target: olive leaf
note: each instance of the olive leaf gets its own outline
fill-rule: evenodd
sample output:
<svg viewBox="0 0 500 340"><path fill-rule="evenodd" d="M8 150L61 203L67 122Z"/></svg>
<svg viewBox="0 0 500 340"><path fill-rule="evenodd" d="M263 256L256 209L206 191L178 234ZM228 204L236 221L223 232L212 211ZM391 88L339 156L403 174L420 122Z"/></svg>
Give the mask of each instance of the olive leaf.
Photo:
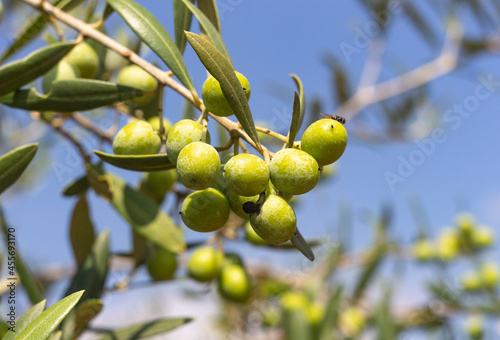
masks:
<svg viewBox="0 0 500 340"><path fill-rule="evenodd" d="M261 146L250 109L246 95L236 75L233 67L230 63L217 48L204 38L191 32L186 32L187 39L197 54L200 60L213 77L219 81L222 91L240 124L248 135L256 144L258 150L260 151Z"/></svg>
<svg viewBox="0 0 500 340"><path fill-rule="evenodd" d="M292 148L297 134L300 127L301 111L301 105L299 97L299 96L296 91L294 94L293 112L292 115L292 119L288 135L288 141L287 146L288 148Z"/></svg>
<svg viewBox="0 0 500 340"><path fill-rule="evenodd" d="M297 131L298 129L299 131L302 126L305 114L306 102L304 89L303 84L301 80L297 75L293 74L289 75L293 80L297 88L298 94L299 94L300 106L300 117Z"/></svg>
<svg viewBox="0 0 500 340"><path fill-rule="evenodd" d="M94 153L103 161L107 163L123 169L135 171L147 172L165 170L173 169L176 167L171 163L166 154L144 155L114 155L94 150Z"/></svg>
<svg viewBox="0 0 500 340"><path fill-rule="evenodd" d="M291 239L291 241L296 248L307 258L311 261L314 261L315 257L314 254L309 246L307 242L303 237L297 227L294 235Z"/></svg>
<svg viewBox="0 0 500 340"><path fill-rule="evenodd" d="M89 208L85 195L81 195L74 208L70 225L70 238L74 255L78 265L81 265L87 256L91 253L95 238L94 226L90 218Z"/></svg>
<svg viewBox="0 0 500 340"><path fill-rule="evenodd" d="M77 303L83 295L84 291L79 291L68 296L58 302L43 312L22 331L16 338L16 340L30 340L34 339L41 340L47 339L56 328Z"/></svg>
<svg viewBox="0 0 500 340"><path fill-rule="evenodd" d="M16 108L27 110L67 112L89 110L134 98L144 95L144 91L131 87L116 84L100 80L80 79L62 80L54 82L51 91L47 95L43 95L37 92L35 88L27 90L19 90L0 97L0 103Z"/></svg>
<svg viewBox="0 0 500 340"><path fill-rule="evenodd" d="M34 158L37 152L38 148L38 142L33 144L29 144L15 149L0 157L0 194L13 184L22 174L26 168Z"/></svg>
<svg viewBox="0 0 500 340"><path fill-rule="evenodd" d="M226 46L221 37L220 31L207 16L202 11L187 0L180 0L195 16L213 45L218 49L231 64L233 64ZM199 6L201 4L199 1Z"/></svg>
<svg viewBox="0 0 500 340"><path fill-rule="evenodd" d="M173 0L174 21L175 35L175 42L182 55L184 52L187 41L185 36L184 31L189 31L191 26L192 18L192 13L185 4L182 0ZM186 0L190 3L194 3L194 0Z"/></svg>
<svg viewBox="0 0 500 340"><path fill-rule="evenodd" d="M34 320L45 310L46 300L43 300L33 306L20 317L16 324L15 328L16 332L8 331L2 339L3 340L15 340L17 334L21 332Z"/></svg>
<svg viewBox="0 0 500 340"><path fill-rule="evenodd" d="M15 90L24 85L29 83L50 70L75 46L75 43L56 43L46 47L36 50L24 58L7 64L0 67L0 96L4 95Z"/></svg>
<svg viewBox="0 0 500 340"><path fill-rule="evenodd" d="M198 3L198 7L203 14L210 20L211 24L215 27L218 32L221 32L221 28L219 15L216 2L215 0L198 0L197 3Z"/></svg>
<svg viewBox="0 0 500 340"><path fill-rule="evenodd" d="M136 35L149 47L154 51L171 70L174 74L190 91L195 99L198 98L181 53L177 46L168 33L158 20L148 11L142 6L131 0L107 0L107 3L121 16Z"/></svg>
<svg viewBox="0 0 500 340"><path fill-rule="evenodd" d="M37 36L45 27L49 22L49 17L44 14L38 14L33 17L26 20L26 24L22 27L15 40L3 55L0 59L0 62L2 62L19 50ZM69 10L73 8L83 2L83 0L56 0L52 5L63 10Z"/></svg>
<svg viewBox="0 0 500 340"><path fill-rule="evenodd" d="M141 323L135 324L126 328L115 330L96 330L100 332L105 332L108 333L97 339L100 340L129 340L145 338L165 333L192 321L192 318L173 318L171 319L162 319Z"/></svg>

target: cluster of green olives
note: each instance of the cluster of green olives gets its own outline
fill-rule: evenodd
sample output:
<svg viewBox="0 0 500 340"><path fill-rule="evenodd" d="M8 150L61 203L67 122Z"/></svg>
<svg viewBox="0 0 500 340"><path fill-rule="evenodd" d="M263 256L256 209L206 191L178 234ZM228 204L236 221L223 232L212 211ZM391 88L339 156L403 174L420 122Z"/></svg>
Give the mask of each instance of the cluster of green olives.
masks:
<svg viewBox="0 0 500 340"><path fill-rule="evenodd" d="M44 76L42 80L42 90L46 93L51 91L53 83L60 80L72 80L78 78L94 79L98 76L100 69L100 61L97 53L94 48L85 42L83 42L78 44L55 66L48 72Z"/></svg>
<svg viewBox="0 0 500 340"><path fill-rule="evenodd" d="M176 179L187 188L194 191L185 198L182 204L180 214L185 225L196 232L213 232L224 226L229 218L231 211L245 220L249 220L249 224L257 236L264 242L279 244L290 240L296 232L296 215L288 201L292 196L304 194L310 191L317 185L323 167L337 161L344 152L347 142L347 133L342 124L336 119L326 118L315 122L305 130L299 148L287 148L277 151L268 164L261 157L248 153L233 155L222 163L219 153L210 143L210 134L203 129L202 125L192 120L184 119L170 127L169 121L164 123L169 127L166 137L166 151L168 159L176 168ZM150 121L137 120L123 127L117 134L113 142L113 149L116 155L140 155L157 154L161 147L161 139L157 128L153 127ZM217 80L210 75L203 86L202 95L206 108L216 115L228 116L233 114ZM119 77L121 83L146 90L152 93L156 86L156 82L143 80L150 75L135 66L127 66L120 74L132 72L135 77L123 77L129 79L142 79L139 84L135 82L125 82ZM241 73L236 74L246 95L250 97L250 86L247 79ZM142 105L145 97L138 98Z"/></svg>
<svg viewBox="0 0 500 340"><path fill-rule="evenodd" d="M439 260L445 262L451 261L461 254L469 254L480 251L492 246L494 242L494 235L491 228L483 225L479 225L471 214L464 212L460 212L455 218L455 226L442 229L435 242L425 238L421 238L412 247L413 256L419 261L428 261Z"/></svg>

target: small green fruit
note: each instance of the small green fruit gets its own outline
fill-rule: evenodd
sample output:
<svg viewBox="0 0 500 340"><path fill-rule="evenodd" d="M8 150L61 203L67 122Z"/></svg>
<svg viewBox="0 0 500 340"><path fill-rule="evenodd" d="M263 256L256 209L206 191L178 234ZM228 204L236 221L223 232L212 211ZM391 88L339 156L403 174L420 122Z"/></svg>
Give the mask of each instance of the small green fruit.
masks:
<svg viewBox="0 0 500 340"><path fill-rule="evenodd" d="M331 164L339 159L345 150L347 143L347 132L342 124L333 119L325 118L317 121L309 126L304 133L301 142L301 149L314 157L320 166Z"/></svg>
<svg viewBox="0 0 500 340"><path fill-rule="evenodd" d="M473 215L469 213L465 212L460 212L462 213L457 214L455 218L456 224L460 230L464 231L465 232L471 232L475 226L476 223Z"/></svg>
<svg viewBox="0 0 500 340"><path fill-rule="evenodd" d="M482 287L481 277L479 273L475 271L469 271L465 273L464 273L461 278L461 284L464 290L471 292L479 291Z"/></svg>
<svg viewBox="0 0 500 340"><path fill-rule="evenodd" d="M200 232L211 232L219 229L228 221L230 210L229 204L223 194L217 190L212 188L209 188L204 190L194 192L187 196L182 205L181 210L181 217L186 226L195 231Z"/></svg>
<svg viewBox="0 0 500 340"><path fill-rule="evenodd" d="M206 282L210 281L219 276L221 269L223 261L224 256L222 252L213 248L209 247L200 247L195 250L189 260L187 266L189 276L198 281L202 282Z"/></svg>
<svg viewBox="0 0 500 340"><path fill-rule="evenodd" d="M68 54L66 58L67 62L71 64L78 69L81 77L89 79L94 79L98 74L100 66L99 58L97 53L91 46L84 42L75 46Z"/></svg>
<svg viewBox="0 0 500 340"><path fill-rule="evenodd" d="M443 261L449 261L454 259L459 254L460 246L459 237L454 229L444 229L440 234L438 238L436 248L436 252L439 258Z"/></svg>
<svg viewBox="0 0 500 340"><path fill-rule="evenodd" d="M484 321L482 316L480 315L469 315L465 323L465 333L473 340L479 340L483 339L484 333Z"/></svg>
<svg viewBox="0 0 500 340"><path fill-rule="evenodd" d="M155 131L159 131L160 129L160 120L158 116L155 116L148 119L148 124L149 122ZM164 133L167 138L168 136L168 135L171 129L171 123L168 119L164 118L163 117L163 121Z"/></svg>
<svg viewBox="0 0 500 340"><path fill-rule="evenodd" d="M480 274L482 285L486 288L491 289L496 287L498 285L500 277L500 272L499 268L497 264L492 262L488 262L481 265L479 276Z"/></svg>
<svg viewBox="0 0 500 340"><path fill-rule="evenodd" d="M472 240L474 247L479 248L486 248L492 246L495 238L493 233L491 229L487 227L483 226L479 226L472 231Z"/></svg>
<svg viewBox="0 0 500 340"><path fill-rule="evenodd" d="M309 304L307 297L302 292L288 291L282 295L280 302L282 307L285 311L292 311L303 310L305 311Z"/></svg>
<svg viewBox="0 0 500 340"><path fill-rule="evenodd" d="M433 246L432 242L427 239L421 239L416 242L413 246L412 252L416 260L421 261L428 261L433 259L435 255L434 244Z"/></svg>
<svg viewBox="0 0 500 340"><path fill-rule="evenodd" d="M137 106L145 105L149 103L155 96L155 91L157 88L157 80L142 68L138 66L133 64L125 67L120 70L117 81L119 84L132 87L137 88L146 92L147 93L139 97L134 98L129 100L128 103Z"/></svg>
<svg viewBox="0 0 500 340"><path fill-rule="evenodd" d="M178 156L176 169L180 182L187 188L195 190L201 190L209 187L216 182L220 171L220 158L216 149L212 146L203 142L193 142L182 149Z"/></svg>
<svg viewBox="0 0 500 340"><path fill-rule="evenodd" d="M242 196L232 192L230 192L227 196L228 201L231 209L234 213L240 217L245 220L249 220L249 214L244 211L243 208L243 204L250 201L251 202L256 203L259 198L259 195L256 195L248 197L246 196Z"/></svg>
<svg viewBox="0 0 500 340"><path fill-rule="evenodd" d="M156 154L160 151L161 145L161 139L156 131L155 132L150 124L144 121L135 121L125 126L118 132L113 141L113 150L116 155L141 155Z"/></svg>
<svg viewBox="0 0 500 340"><path fill-rule="evenodd" d="M60 80L71 80L75 79L79 77L79 71L72 65L66 61L62 60L48 72L45 75L42 80L42 88L43 92L47 94L47 93L51 91L53 83Z"/></svg>
<svg viewBox="0 0 500 340"><path fill-rule="evenodd" d="M262 205L257 213L250 214L250 223L254 230L260 237L268 242L275 244L279 244L290 240L296 230L296 218L295 213L291 206L282 198L276 195L270 195Z"/></svg>
<svg viewBox="0 0 500 340"><path fill-rule="evenodd" d="M260 237L254 230L249 221L245 224L245 238L251 243L255 245L265 245L269 243Z"/></svg>
<svg viewBox="0 0 500 340"><path fill-rule="evenodd" d="M320 169L317 162L312 156L305 152L300 150L287 148L279 151L274 155L269 165L271 183L280 191L287 194L298 195L306 193L313 189L318 182L320 174Z"/></svg>
<svg viewBox="0 0 500 340"><path fill-rule="evenodd" d="M234 114L221 89L220 84L213 76L209 76L203 85L202 90L202 98L205 106L207 110L218 116L230 116ZM249 82L241 73L235 72L239 81L242 86L246 96L248 100L251 92Z"/></svg>
<svg viewBox="0 0 500 340"><path fill-rule="evenodd" d="M325 311L325 306L317 302L313 302L308 305L307 311L307 315L311 325L315 326L319 326L324 317Z"/></svg>
<svg viewBox="0 0 500 340"><path fill-rule="evenodd" d="M232 265L225 266L222 270L221 276L220 277L219 290L222 296L227 299L234 302L245 302L249 298L251 291L251 286L249 278L243 267L235 264L230 264Z"/></svg>
<svg viewBox="0 0 500 340"><path fill-rule="evenodd" d="M201 125L192 120L185 119L176 123L171 129L168 135L166 148L168 157L170 161L174 164L176 164L178 155L185 146L193 142L201 141L203 127ZM210 143L209 133L207 131L207 143Z"/></svg>
<svg viewBox="0 0 500 340"><path fill-rule="evenodd" d="M175 254L171 252L165 250L161 248L157 248L154 255L148 263L147 267L150 275L154 281L159 281L170 280L173 276L177 268L177 262Z"/></svg>
<svg viewBox="0 0 500 340"><path fill-rule="evenodd" d="M158 202L162 202L166 194L172 187L177 180L177 174L175 169L170 170L156 171L144 173L141 184L141 188L151 197Z"/></svg>
<svg viewBox="0 0 500 340"><path fill-rule="evenodd" d="M255 155L244 153L246 154L239 154L231 158L224 166L224 176L229 189L236 194L244 196L253 196L262 193L267 187L269 180L269 170L267 165L262 159Z"/></svg>
<svg viewBox="0 0 500 340"><path fill-rule="evenodd" d="M366 326L367 318L363 311L356 307L350 307L345 310L340 314L339 319L339 325L342 331L349 337L354 337L360 334Z"/></svg>

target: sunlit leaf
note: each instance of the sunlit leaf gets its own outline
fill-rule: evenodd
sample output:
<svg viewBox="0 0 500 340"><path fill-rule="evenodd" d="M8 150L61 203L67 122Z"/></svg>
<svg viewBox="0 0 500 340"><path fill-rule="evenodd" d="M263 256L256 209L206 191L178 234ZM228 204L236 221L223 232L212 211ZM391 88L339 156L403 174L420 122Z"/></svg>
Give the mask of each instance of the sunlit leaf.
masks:
<svg viewBox="0 0 500 340"><path fill-rule="evenodd" d="M77 309L75 313L74 322L74 328L72 329L73 337L75 337L82 333L88 326L89 322L99 314L103 307L103 302L99 299L91 299L82 303Z"/></svg>
<svg viewBox="0 0 500 340"><path fill-rule="evenodd" d="M200 36L191 32L186 32L188 41L195 51L203 64L210 73L220 84L223 93L240 124L248 135L257 145L258 150L261 146L260 143L246 95L239 81L231 64L221 53L218 49L207 40Z"/></svg>
<svg viewBox="0 0 500 340"><path fill-rule="evenodd" d="M55 66L75 45L75 43L58 43L36 50L23 59L15 61L0 67L0 96L1 96L17 89L24 85L29 83L47 72Z"/></svg>
<svg viewBox="0 0 500 340"><path fill-rule="evenodd" d="M19 147L0 157L0 194L17 181L27 167L36 155L38 148L38 143L34 143Z"/></svg>
<svg viewBox="0 0 500 340"><path fill-rule="evenodd" d="M109 333L97 339L99 340L127 340L140 339L150 337L156 335L162 334L169 331L173 330L193 320L190 318L177 318L175 319L161 319L153 321L136 324L123 329L112 331L107 331ZM101 332L105 332L102 329Z"/></svg>
<svg viewBox="0 0 500 340"><path fill-rule="evenodd" d="M45 308L46 300L43 300L33 306L23 314L15 324L15 332L9 331L1 340L15 340L17 334L21 332L34 320L43 312Z"/></svg>
<svg viewBox="0 0 500 340"><path fill-rule="evenodd" d="M49 337L50 335L77 303L83 295L84 291L80 291L69 295L46 310L25 328L16 338L16 340L43 340Z"/></svg>
<svg viewBox="0 0 500 340"><path fill-rule="evenodd" d="M148 11L142 6L131 0L107 0L107 2L125 21L128 25L147 46L159 56L177 77L191 92L196 99L197 95L180 51L168 33L158 20Z"/></svg>
<svg viewBox="0 0 500 340"><path fill-rule="evenodd" d="M81 265L87 256L91 253L95 238L94 227L90 217L88 204L85 195L81 195L74 208L71 219L70 230L70 238L74 255L78 265Z"/></svg>
<svg viewBox="0 0 500 340"><path fill-rule="evenodd" d="M102 160L107 163L123 169L135 171L147 172L165 170L173 169L176 167L169 160L166 154L144 155L114 155L105 153L98 151L93 152Z"/></svg>
<svg viewBox="0 0 500 340"><path fill-rule="evenodd" d="M34 87L28 90L19 90L0 97L0 103L13 107L26 110L49 111L66 112L92 110L93 109L141 96L145 92L138 89L109 82L97 80L83 79L76 79L74 80L61 80L53 83L51 92L46 95L39 94Z"/></svg>

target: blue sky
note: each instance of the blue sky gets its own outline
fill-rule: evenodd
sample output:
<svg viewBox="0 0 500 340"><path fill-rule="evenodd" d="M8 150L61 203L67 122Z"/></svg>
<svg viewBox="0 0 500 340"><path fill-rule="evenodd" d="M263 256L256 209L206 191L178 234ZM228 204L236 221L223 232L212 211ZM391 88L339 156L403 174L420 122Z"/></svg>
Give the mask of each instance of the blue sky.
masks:
<svg viewBox="0 0 500 340"><path fill-rule="evenodd" d="M395 217L392 232L397 239L409 242L416 236L416 224L407 205L408 197L417 197L422 201L433 231L452 222L455 212L465 209L473 213L480 223L492 226L497 230L500 223L500 164L496 147L500 142L499 126L500 86L494 85L487 98L477 99L477 88L488 78L499 82L498 61L482 56L455 73L432 82L429 86L431 102L448 119L439 126L442 135L437 141L427 138L427 146L433 150L419 159L418 142L403 142L391 144L368 143L352 138L339 164L339 172L337 177L300 198L302 203L296 207L299 227L306 237L318 237L337 228L340 206L350 207L354 222L352 233L355 246L360 247L368 243L371 229L365 222L366 211L377 214L385 203L393 207ZM220 0L223 36L237 70L245 74L253 87L250 104L255 119L273 121L276 129L289 123L281 117L290 117L294 86L288 74L294 73L302 78L308 99L319 97L324 101L326 114L336 109L332 94L328 69L321 60L328 54L335 54L356 86L367 52L366 47L347 60L340 49L343 43L354 44L357 32L373 20L362 12L355 1L338 2L326 1L309 2L296 0L259 2ZM17 228L19 248L30 264L39 268L54 264L71 265L72 257L67 230L74 200L60 197L62 186L83 172L78 164L60 178L50 168L33 191L10 192L2 201L11 224ZM439 52L439 48L430 49L424 39L411 28L404 14L393 14L395 25L388 36L389 40L380 79L388 79L433 59ZM110 207L91 194L91 209L97 230L110 228L113 250L123 251L129 247L129 228ZM171 2L153 1L139 1L160 19L173 35ZM196 86L200 92L206 73L191 48L187 47L186 61ZM407 177L392 189L385 178L387 172L398 174L399 165L412 159L418 163ZM171 121L180 119L182 102L177 94L167 90L165 113ZM43 161L67 163L74 151L63 141ZM269 252L236 243L228 249L237 249L257 259L269 259ZM290 253L273 254L271 262L279 263L299 261L300 255ZM139 174L118 170L109 165L108 170L119 173L134 185L138 180ZM464 118L453 112L455 105L474 106L470 116ZM376 121L377 111L372 105L360 117L368 123ZM3 34L12 35L18 22L6 21L0 27ZM442 33L442 20L429 13L434 20L433 29ZM273 91L282 91L282 86L289 89L284 98L273 95ZM473 22L466 20L469 32L478 32ZM189 238L200 239L205 236L187 232ZM111 22L120 22L115 13ZM145 56L155 62L152 55Z"/></svg>

